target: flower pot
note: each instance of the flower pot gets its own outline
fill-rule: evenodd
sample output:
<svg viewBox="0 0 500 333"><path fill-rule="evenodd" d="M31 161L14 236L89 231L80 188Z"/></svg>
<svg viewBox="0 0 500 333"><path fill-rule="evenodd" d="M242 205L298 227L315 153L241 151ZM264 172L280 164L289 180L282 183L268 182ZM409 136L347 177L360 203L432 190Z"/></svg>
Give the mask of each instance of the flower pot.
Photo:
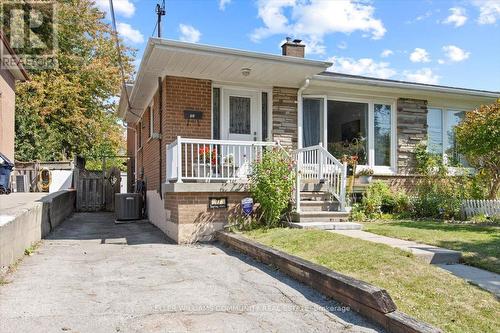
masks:
<svg viewBox="0 0 500 333"><path fill-rule="evenodd" d="M209 182L208 178L212 178L212 173L211 171L215 172L215 168L209 163L194 163L193 166L193 176L197 178L205 178L197 180L200 182Z"/></svg>
<svg viewBox="0 0 500 333"><path fill-rule="evenodd" d="M359 184L370 184L372 180L372 176L359 176L358 181Z"/></svg>

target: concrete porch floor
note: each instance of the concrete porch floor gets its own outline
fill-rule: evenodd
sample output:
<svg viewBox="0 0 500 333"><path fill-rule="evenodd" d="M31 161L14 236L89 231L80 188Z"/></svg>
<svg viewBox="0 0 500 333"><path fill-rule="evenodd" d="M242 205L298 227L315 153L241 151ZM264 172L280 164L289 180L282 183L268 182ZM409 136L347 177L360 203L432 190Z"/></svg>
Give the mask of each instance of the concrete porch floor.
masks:
<svg viewBox="0 0 500 333"><path fill-rule="evenodd" d="M324 297L310 288L244 256L214 244L204 244L193 246L172 245L157 228L148 223L134 223L115 225L113 214L101 213L79 213L64 222L42 244L35 255L25 258L16 271L7 276L6 283L0 286L0 332L209 332L254 332L262 331L285 332L372 332L381 330L352 311L338 311L339 304Z"/></svg>

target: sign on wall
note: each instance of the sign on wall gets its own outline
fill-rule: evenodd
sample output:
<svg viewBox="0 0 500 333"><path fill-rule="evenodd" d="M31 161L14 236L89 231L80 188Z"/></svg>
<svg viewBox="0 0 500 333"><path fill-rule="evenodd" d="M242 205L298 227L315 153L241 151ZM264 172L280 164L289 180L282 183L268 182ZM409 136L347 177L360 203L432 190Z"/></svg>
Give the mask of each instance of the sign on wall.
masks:
<svg viewBox="0 0 500 333"><path fill-rule="evenodd" d="M252 214L253 210L253 199L248 197L249 198L246 198L242 199L241 204L242 210L244 214L248 216L248 215Z"/></svg>
<svg viewBox="0 0 500 333"><path fill-rule="evenodd" d="M209 197L209 208L212 209L228 208L227 201L227 197Z"/></svg>

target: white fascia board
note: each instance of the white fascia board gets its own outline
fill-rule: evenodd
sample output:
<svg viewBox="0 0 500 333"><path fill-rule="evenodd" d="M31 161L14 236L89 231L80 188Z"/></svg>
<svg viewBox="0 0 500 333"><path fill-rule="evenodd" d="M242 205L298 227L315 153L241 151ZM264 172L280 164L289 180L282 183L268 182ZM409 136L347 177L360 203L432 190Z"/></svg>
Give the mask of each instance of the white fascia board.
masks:
<svg viewBox="0 0 500 333"><path fill-rule="evenodd" d="M483 98L490 98L495 99L500 97L500 92L493 92L474 90L459 88L441 86L437 86L406 82L386 81L367 78L331 76L323 75L314 75L313 80L314 82L327 84L329 83L333 84L337 83L385 88L390 88L410 90L424 92L434 93L451 94L461 96L467 95L467 96Z"/></svg>
<svg viewBox="0 0 500 333"><path fill-rule="evenodd" d="M149 39L149 43L167 48L176 49L181 49L187 52L206 54L217 54L225 56L231 56L243 57L258 60L263 60L282 63L287 62L291 64L310 66L318 67L318 70L324 70L327 68L332 66L332 62L321 61L302 58L298 57L278 55L263 53L223 47L200 44L189 43L173 40L157 38L153 37Z"/></svg>

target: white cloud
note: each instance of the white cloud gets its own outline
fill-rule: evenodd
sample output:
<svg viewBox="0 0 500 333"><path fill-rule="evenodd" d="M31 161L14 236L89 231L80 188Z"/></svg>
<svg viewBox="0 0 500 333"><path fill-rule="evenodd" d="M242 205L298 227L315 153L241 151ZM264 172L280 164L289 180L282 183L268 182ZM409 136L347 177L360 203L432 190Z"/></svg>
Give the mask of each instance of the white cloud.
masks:
<svg viewBox="0 0 500 333"><path fill-rule="evenodd" d="M495 24L497 20L500 20L500 1L496 0L476 0L472 3L477 7L478 7L480 12L477 20L479 24Z"/></svg>
<svg viewBox="0 0 500 333"><path fill-rule="evenodd" d="M119 35L126 40L130 41L130 42L139 44L140 43L144 42L144 37L140 31L133 28L130 24L119 22L117 24L117 30Z"/></svg>
<svg viewBox="0 0 500 333"><path fill-rule="evenodd" d="M448 10L452 13L442 22L445 24L454 24L455 27L459 27L464 25L468 18L466 15L466 11L464 8L458 7L453 7Z"/></svg>
<svg viewBox="0 0 500 333"><path fill-rule="evenodd" d="M416 63L421 62L430 62L430 59L429 54L425 49L421 48L415 48L413 52L411 53L409 58L410 58L411 61Z"/></svg>
<svg viewBox="0 0 500 333"><path fill-rule="evenodd" d="M332 57L326 60L333 63L333 66L327 70L337 72L354 75L361 75L380 78L385 79L393 77L397 72L389 66L391 65L387 62L377 62L372 59L368 58L363 58L356 60L357 59L338 57Z"/></svg>
<svg viewBox="0 0 500 333"><path fill-rule="evenodd" d="M413 82L431 84L437 84L440 78L441 77L435 74L434 74L430 68L424 68L419 70L413 71L404 71L403 74L404 79L408 81Z"/></svg>
<svg viewBox="0 0 500 333"><path fill-rule="evenodd" d="M455 62L460 62L465 60L469 58L470 54L470 52L468 52L456 46L452 45L447 45L442 48L445 53L446 56L450 61Z"/></svg>
<svg viewBox="0 0 500 333"><path fill-rule="evenodd" d="M219 0L219 9L223 11L224 11L227 5L231 3L232 0Z"/></svg>
<svg viewBox="0 0 500 333"><path fill-rule="evenodd" d="M386 31L382 21L374 17L375 8L365 1L345 0L330 1L314 0L307 1L295 0L258 0L258 16L262 19L264 26L254 30L250 38L255 42L277 34L284 34L303 38L309 49L305 52L324 54L323 37L327 34L339 32L349 34L356 31L360 31L374 39L379 39L383 37ZM312 51L310 45L313 45Z"/></svg>
<svg viewBox="0 0 500 333"><path fill-rule="evenodd" d="M433 12L429 10L423 14L416 17L412 20L410 20L405 23L410 24L411 24L416 22L424 20L432 16Z"/></svg>
<svg viewBox="0 0 500 333"><path fill-rule="evenodd" d="M180 24L179 27L181 34L179 38L182 41L194 43L196 43L200 40L201 34L201 32L195 28L193 26L184 24Z"/></svg>
<svg viewBox="0 0 500 333"><path fill-rule="evenodd" d="M386 49L382 51L380 55L381 57L385 58L390 56L394 54L394 52L393 51L389 49Z"/></svg>
<svg viewBox="0 0 500 333"><path fill-rule="evenodd" d="M132 17L135 13L135 5L129 0L114 0L113 3L114 11L118 14L125 17L129 18ZM96 4L97 7L102 11L108 13L109 11L109 0L95 0Z"/></svg>

